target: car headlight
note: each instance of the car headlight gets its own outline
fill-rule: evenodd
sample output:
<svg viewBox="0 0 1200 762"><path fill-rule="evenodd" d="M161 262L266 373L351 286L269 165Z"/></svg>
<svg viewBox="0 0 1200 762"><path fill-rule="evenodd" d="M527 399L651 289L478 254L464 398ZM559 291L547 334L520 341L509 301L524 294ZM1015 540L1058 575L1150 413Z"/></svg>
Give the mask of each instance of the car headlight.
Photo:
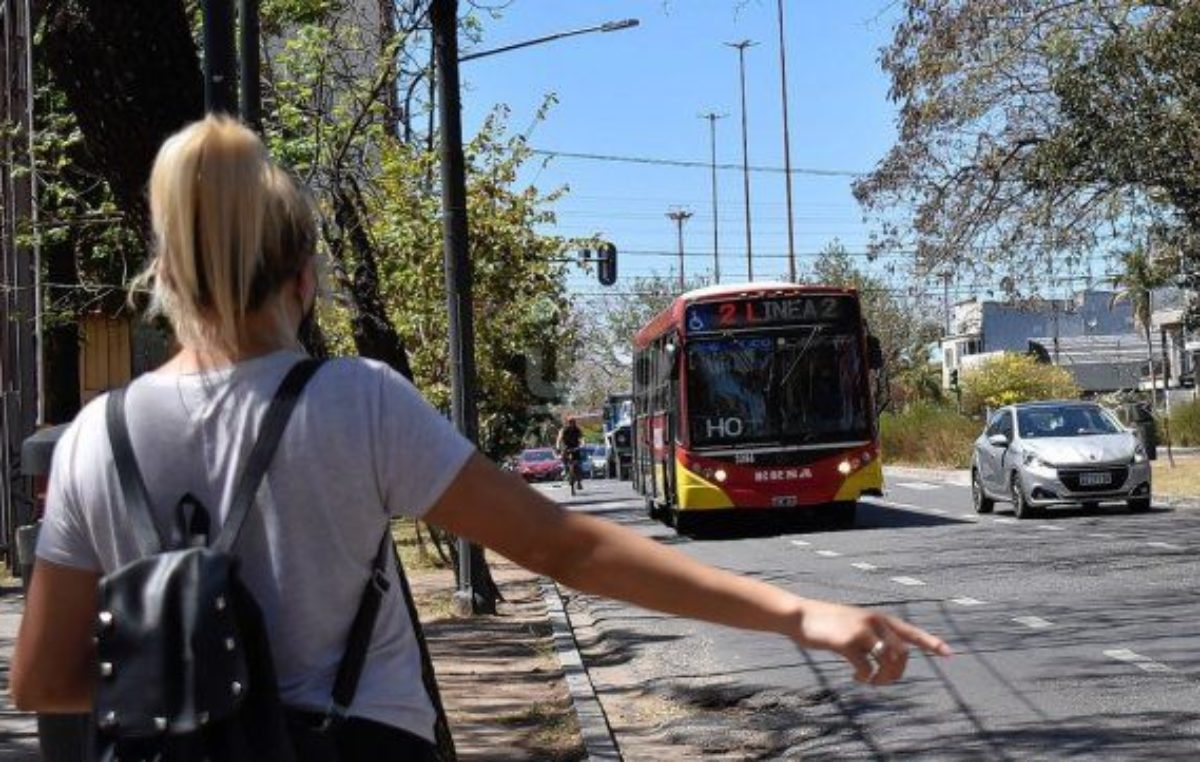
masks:
<svg viewBox="0 0 1200 762"><path fill-rule="evenodd" d="M1143 446L1140 443L1135 446L1133 454L1130 462L1136 464L1145 462L1147 459L1147 454Z"/></svg>
<svg viewBox="0 0 1200 762"><path fill-rule="evenodd" d="M1051 469L1055 467L1035 454L1027 452L1024 456L1024 464L1033 468Z"/></svg>

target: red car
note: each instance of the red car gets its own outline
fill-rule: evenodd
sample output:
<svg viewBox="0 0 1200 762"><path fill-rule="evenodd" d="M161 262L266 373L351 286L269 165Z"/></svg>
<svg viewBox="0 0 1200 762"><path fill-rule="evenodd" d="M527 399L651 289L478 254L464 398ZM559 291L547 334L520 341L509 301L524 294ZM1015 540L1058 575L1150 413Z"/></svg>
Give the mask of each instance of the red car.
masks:
<svg viewBox="0 0 1200 762"><path fill-rule="evenodd" d="M524 450L519 457L516 471L528 482L560 480L563 475L562 462L552 448L536 448Z"/></svg>

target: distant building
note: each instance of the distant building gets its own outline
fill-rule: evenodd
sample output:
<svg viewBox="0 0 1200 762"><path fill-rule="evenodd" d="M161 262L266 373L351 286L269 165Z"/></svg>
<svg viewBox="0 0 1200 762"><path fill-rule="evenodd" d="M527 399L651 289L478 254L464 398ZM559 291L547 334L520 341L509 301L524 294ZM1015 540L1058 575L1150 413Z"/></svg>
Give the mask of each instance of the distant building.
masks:
<svg viewBox="0 0 1200 762"><path fill-rule="evenodd" d="M1056 340L1052 337L1041 337L1028 340L1028 351L1041 362L1057 365L1070 372L1081 391L1088 395L1102 394L1125 389L1135 389L1141 387L1143 378L1148 376L1148 348L1144 336L1136 334L1060 337ZM1154 353L1157 358L1161 356L1162 341L1154 341ZM1162 362L1155 361L1155 370L1162 384Z"/></svg>
<svg viewBox="0 0 1200 762"><path fill-rule="evenodd" d="M1031 340L1050 336L1050 341L1081 337L1124 336L1136 333L1132 309L1127 301L1114 302L1114 291L1086 291L1067 299L1038 299L1012 303L973 299L956 304L952 316L952 333L941 340L943 363L943 387L950 387L952 372L969 369L988 357L1001 352L1029 352Z"/></svg>

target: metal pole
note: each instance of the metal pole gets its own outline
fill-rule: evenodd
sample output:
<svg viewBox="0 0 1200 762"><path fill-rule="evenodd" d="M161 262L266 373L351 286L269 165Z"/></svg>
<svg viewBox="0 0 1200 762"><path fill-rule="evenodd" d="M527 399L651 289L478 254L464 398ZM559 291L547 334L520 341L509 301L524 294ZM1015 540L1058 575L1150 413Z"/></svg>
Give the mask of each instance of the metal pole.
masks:
<svg viewBox="0 0 1200 762"><path fill-rule="evenodd" d="M719 235L717 167L716 158L716 131L715 126L717 120L725 117L725 115L710 112L701 116L709 121L710 131L711 165L711 186L713 233L713 261L714 283L720 284Z"/></svg>
<svg viewBox="0 0 1200 762"><path fill-rule="evenodd" d="M35 101L34 90L32 1L26 0L24 9L25 61L28 86L26 100L28 129L27 127L30 198L30 215L34 316L34 367L36 398L36 425L41 426L45 421L45 362L44 339L44 300L42 276L42 256L39 225L38 179L35 150Z"/></svg>
<svg viewBox="0 0 1200 762"><path fill-rule="evenodd" d="M757 44L749 40L744 40L737 43L726 43L726 45L738 50L740 79L743 165L743 178L745 205L745 225L747 268L747 276L749 281L753 281L752 240L751 213L751 198L748 156L748 126L746 96L745 50Z"/></svg>
<svg viewBox="0 0 1200 762"><path fill-rule="evenodd" d="M234 114L237 106L236 57L234 41L234 17L231 0L202 0L204 65L205 103L206 112Z"/></svg>
<svg viewBox="0 0 1200 762"><path fill-rule="evenodd" d="M686 290L685 265L685 259L683 235L683 226L686 221L693 216L692 212L680 209L675 209L667 213L667 217L676 223L677 229L678 252L679 262L679 288L681 293Z"/></svg>
<svg viewBox="0 0 1200 762"><path fill-rule="evenodd" d="M462 133L457 41L457 0L432 0L430 12L436 63L441 139L441 167L445 276L448 305L453 419L458 429L471 442L477 442L477 411L476 407L472 280L467 221L467 201ZM475 612L475 605L471 569L472 547L466 539L458 538L458 590L455 599L460 611Z"/></svg>
<svg viewBox="0 0 1200 762"><path fill-rule="evenodd" d="M259 0L239 0L241 64L240 79L240 111L243 122L257 132L262 132L261 111L260 48L260 29Z"/></svg>
<svg viewBox="0 0 1200 762"><path fill-rule="evenodd" d="M786 192L789 269L789 280L796 283L797 277L794 237L793 203L791 165L786 53L785 48L785 31L783 5L783 0L777 0L780 47L780 61L783 127L785 182Z"/></svg>

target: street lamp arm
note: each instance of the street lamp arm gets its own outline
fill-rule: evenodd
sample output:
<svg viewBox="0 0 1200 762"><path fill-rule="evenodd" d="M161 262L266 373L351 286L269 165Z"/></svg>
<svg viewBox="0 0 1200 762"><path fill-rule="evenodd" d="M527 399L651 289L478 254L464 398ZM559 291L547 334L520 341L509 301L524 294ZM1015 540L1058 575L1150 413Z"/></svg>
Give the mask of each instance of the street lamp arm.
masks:
<svg viewBox="0 0 1200 762"><path fill-rule="evenodd" d="M460 63L484 57L580 35L598 32L605 33L626 29L638 26L640 22L638 19L623 19L625 20L607 22L597 26L557 33L492 49L461 55L458 59Z"/></svg>

